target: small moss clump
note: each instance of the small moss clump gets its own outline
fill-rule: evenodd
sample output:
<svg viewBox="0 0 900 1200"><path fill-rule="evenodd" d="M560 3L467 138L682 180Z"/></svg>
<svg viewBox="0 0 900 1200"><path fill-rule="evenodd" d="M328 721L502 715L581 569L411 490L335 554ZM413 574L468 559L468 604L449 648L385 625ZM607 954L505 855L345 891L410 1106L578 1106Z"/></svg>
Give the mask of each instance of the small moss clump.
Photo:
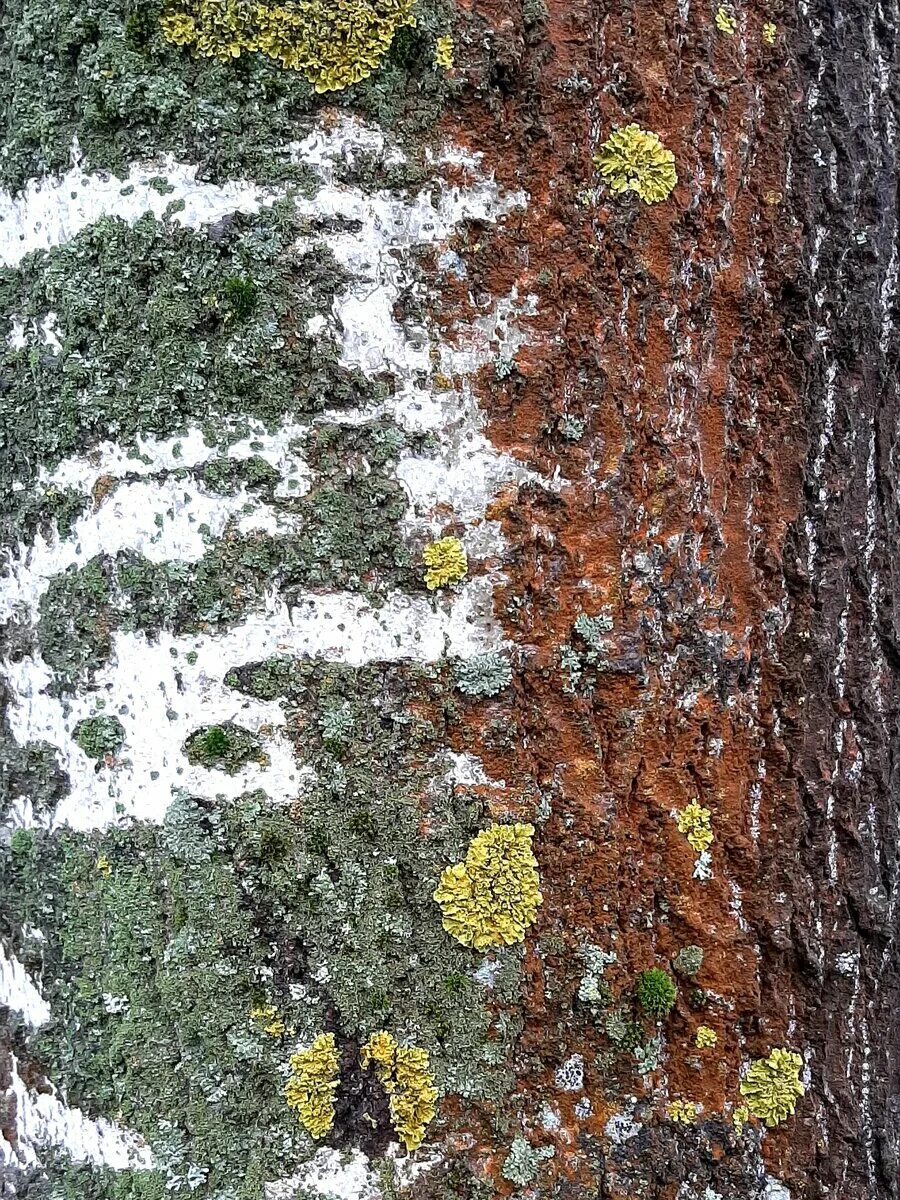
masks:
<svg viewBox="0 0 900 1200"><path fill-rule="evenodd" d="M266 761L257 735L233 724L210 726L195 732L185 741L184 750L189 762L193 765L200 765L209 769L220 769L234 775L250 761L262 763Z"/></svg>
<svg viewBox="0 0 900 1200"><path fill-rule="evenodd" d="M114 716L100 714L79 722L74 731L74 739L87 756L98 760L108 754L117 754L124 742L125 731L120 721Z"/></svg>
<svg viewBox="0 0 900 1200"><path fill-rule="evenodd" d="M677 995L677 987L667 972L659 968L651 968L640 975L637 986L637 997L644 1011L654 1019L661 1020L666 1017L674 1005Z"/></svg>
<svg viewBox="0 0 900 1200"><path fill-rule="evenodd" d="M223 286L223 291L231 316L235 319L241 321L250 317L256 308L258 296L257 286L252 279L235 276L225 279Z"/></svg>
<svg viewBox="0 0 900 1200"><path fill-rule="evenodd" d="M656 203L667 199L677 183L674 154L664 146L657 134L644 130L634 123L622 128L616 129L602 146L595 159L595 164L615 195L632 190L646 203Z"/></svg>

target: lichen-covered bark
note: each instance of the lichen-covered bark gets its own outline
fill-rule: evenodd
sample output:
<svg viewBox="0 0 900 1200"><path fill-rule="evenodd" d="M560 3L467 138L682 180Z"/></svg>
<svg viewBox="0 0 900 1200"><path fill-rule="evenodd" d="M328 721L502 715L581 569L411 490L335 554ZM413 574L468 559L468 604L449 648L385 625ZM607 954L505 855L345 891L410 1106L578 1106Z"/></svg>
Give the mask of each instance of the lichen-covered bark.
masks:
<svg viewBox="0 0 900 1200"><path fill-rule="evenodd" d="M368 124L323 107L303 81L262 62L204 63L161 38L158 7L69 0L56 15L15 10L30 32L7 50L11 184L63 162L74 131L95 174L4 198L2 210L42 256L4 238L0 470L6 571L0 581L2 1001L0 1144L14 1195L158 1200L167 1193L231 1200L303 1197L572 1200L894 1200L900 1190L898 1027L898 635L893 608L898 398L897 2L715 5L692 0L419 3L420 22L346 101ZM595 160L611 129L635 122L674 153L678 186L659 204L610 189ZM773 1127L745 1109L747 1069L780 1048L804 1086ZM302 1088L283 1093L292 1054L327 1044L335 1096L304 1129ZM371 1045L410 1051L426 1115L420 1128L397 1117L393 1066L371 1059ZM34 119L34 71L62 45L47 78L45 120ZM516 841L519 871L468 857ZM171 149L202 165L158 167L146 158ZM425 546L444 537L449 573L441 576ZM131 165L124 191L95 172ZM78 215L65 211L68 188L85 189Z"/></svg>

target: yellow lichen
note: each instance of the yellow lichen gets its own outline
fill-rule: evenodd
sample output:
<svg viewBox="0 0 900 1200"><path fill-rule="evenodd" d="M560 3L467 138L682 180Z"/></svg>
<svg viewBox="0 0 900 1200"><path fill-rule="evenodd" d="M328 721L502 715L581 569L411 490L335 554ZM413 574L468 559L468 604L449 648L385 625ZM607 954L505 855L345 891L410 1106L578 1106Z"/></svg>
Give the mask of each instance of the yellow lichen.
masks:
<svg viewBox="0 0 900 1200"><path fill-rule="evenodd" d="M423 557L426 568L424 582L429 590L434 590L459 581L465 576L468 566L466 551L460 540L454 537L445 537L431 543L424 548Z"/></svg>
<svg viewBox="0 0 900 1200"><path fill-rule="evenodd" d="M762 35L763 41L770 45L774 45L776 39L777 29L776 25L771 22L765 22L762 28Z"/></svg>
<svg viewBox="0 0 900 1200"><path fill-rule="evenodd" d="M706 851L714 839L714 835L711 826L711 810L701 807L697 801L692 801L684 809L680 810L676 818L679 832L686 835L688 841L692 848L699 853Z"/></svg>
<svg viewBox="0 0 900 1200"><path fill-rule="evenodd" d="M374 1064L378 1077L388 1094L391 1119L395 1131L409 1151L415 1150L422 1142L426 1128L435 1116L437 1093L429 1066L429 1053L422 1048L400 1046L388 1031L379 1031L371 1036L361 1050L360 1056L363 1067Z"/></svg>
<svg viewBox="0 0 900 1200"><path fill-rule="evenodd" d="M251 1018L263 1024L263 1031L267 1034L274 1037L282 1037L286 1031L285 1023L279 1015L275 1005L270 1004L254 1006L250 1013Z"/></svg>
<svg viewBox="0 0 900 1200"><path fill-rule="evenodd" d="M602 146L594 161L602 176L615 194L633 190L645 203L655 203L666 199L677 183L674 154L664 146L657 134L642 129L635 123L622 128L616 129Z"/></svg>
<svg viewBox="0 0 900 1200"><path fill-rule="evenodd" d="M434 62L435 66L440 69L449 70L453 68L454 64L454 38L450 35L442 35L436 39Z"/></svg>
<svg viewBox="0 0 900 1200"><path fill-rule="evenodd" d="M730 36L736 32L737 26L736 16L728 5L721 5L717 10L715 16L715 23L718 30Z"/></svg>
<svg viewBox="0 0 900 1200"><path fill-rule="evenodd" d="M805 1093L805 1088L799 1078L803 1063L801 1055L783 1048L772 1049L768 1057L753 1062L740 1086L741 1093L747 1100L747 1106L752 1114L765 1122L768 1127L778 1125L794 1113L797 1099Z"/></svg>
<svg viewBox="0 0 900 1200"><path fill-rule="evenodd" d="M283 4L265 4L250 0L191 0L183 7L173 7L160 18L164 37L175 45L190 46L196 55L228 61L245 53L259 52L278 62L284 68L300 71L318 92L341 90L369 76L381 63L399 27L415 25L414 0L289 0Z"/></svg>
<svg viewBox="0 0 900 1200"><path fill-rule="evenodd" d="M740 1136L749 1120L751 1115L749 1109L746 1105L741 1105L735 1109L732 1115L732 1122L737 1135Z"/></svg>
<svg viewBox="0 0 900 1200"><path fill-rule="evenodd" d="M105 878L111 874L111 861L104 855L99 855L95 863L95 870Z"/></svg>
<svg viewBox="0 0 900 1200"><path fill-rule="evenodd" d="M697 1106L692 1102L682 1099L674 1099L667 1107L667 1114L670 1120L683 1125L690 1125L695 1122L698 1112Z"/></svg>
<svg viewBox="0 0 900 1200"><path fill-rule="evenodd" d="M697 1028L695 1039L695 1044L698 1048L703 1049L715 1047L718 1039L715 1031L710 1026L702 1025Z"/></svg>
<svg viewBox="0 0 900 1200"><path fill-rule="evenodd" d="M289 1107L296 1111L300 1122L315 1139L321 1138L330 1130L334 1119L334 1102L337 1089L339 1058L334 1036L328 1032L318 1035L310 1047L291 1056L290 1062L291 1074L285 1087L285 1097Z"/></svg>
<svg viewBox="0 0 900 1200"><path fill-rule="evenodd" d="M444 929L463 944L479 950L524 941L525 931L534 921L538 907L542 902L536 861L532 849L533 826L519 823L512 825L494 825L476 835L469 846L465 860L443 870L434 898L442 907Z"/></svg>

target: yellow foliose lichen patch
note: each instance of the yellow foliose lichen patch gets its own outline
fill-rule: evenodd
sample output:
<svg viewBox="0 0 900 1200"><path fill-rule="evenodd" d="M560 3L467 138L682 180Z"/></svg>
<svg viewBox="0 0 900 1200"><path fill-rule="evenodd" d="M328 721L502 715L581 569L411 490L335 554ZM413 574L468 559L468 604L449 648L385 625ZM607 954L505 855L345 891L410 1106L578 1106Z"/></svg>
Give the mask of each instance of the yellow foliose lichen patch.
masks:
<svg viewBox="0 0 900 1200"><path fill-rule="evenodd" d="M250 1017L262 1025L264 1032L270 1036L278 1038L283 1036L286 1028L283 1020L279 1015L275 1005L268 1004L266 1005L257 1005L251 1009Z"/></svg>
<svg viewBox="0 0 900 1200"><path fill-rule="evenodd" d="M447 70L453 69L454 63L454 38L450 35L442 35L436 39L434 63L437 68Z"/></svg>
<svg viewBox="0 0 900 1200"><path fill-rule="evenodd" d="M716 1032L710 1027L705 1025L700 1025L697 1030L695 1037L695 1044L698 1048L703 1049L711 1048L716 1046L718 1040Z"/></svg>
<svg viewBox="0 0 900 1200"><path fill-rule="evenodd" d="M464 945L480 950L524 940L526 930L534 921L538 907L542 902L536 861L532 849L533 826L519 823L512 825L494 825L476 835L469 846L465 860L443 870L434 898L442 908L444 929Z"/></svg>
<svg viewBox="0 0 900 1200"><path fill-rule="evenodd" d="M740 1136L749 1120L751 1115L749 1109L746 1105L741 1105L735 1109L732 1115L732 1122L737 1135Z"/></svg>
<svg viewBox="0 0 900 1200"><path fill-rule="evenodd" d="M692 801L684 809L680 810L676 818L679 832L686 835L688 841L692 848L699 853L706 851L714 839L714 835L711 826L711 815L710 810L700 806L698 802Z"/></svg>
<svg viewBox="0 0 900 1200"><path fill-rule="evenodd" d="M595 158L595 163L602 177L616 194L634 190L645 203L656 203L667 199L677 183L674 154L664 146L657 134L643 129L635 123L622 128L616 129L602 146Z"/></svg>
<svg viewBox="0 0 900 1200"><path fill-rule="evenodd" d="M424 581L428 590L434 590L459 581L465 576L468 566L466 551L460 540L454 537L445 537L429 544L424 548L423 557L426 568Z"/></svg>
<svg viewBox="0 0 900 1200"><path fill-rule="evenodd" d="M777 28L775 24L771 22L767 22L763 24L762 31L762 37L764 42L769 45L774 45L776 40Z"/></svg>
<svg viewBox="0 0 900 1200"><path fill-rule="evenodd" d="M250 0L193 0L167 10L160 20L164 37L175 45L190 46L197 55L227 61L244 53L259 52L278 62L284 68L300 71L318 92L341 90L367 77L381 64L399 27L415 25L414 0L290 0L283 4L265 4Z"/></svg>
<svg viewBox="0 0 900 1200"><path fill-rule="evenodd" d="M318 1035L310 1047L291 1056L290 1062L291 1074L285 1087L285 1097L289 1108L296 1111L300 1122L315 1139L321 1138L331 1129L334 1119L334 1104L339 1074L339 1057L334 1036L328 1032Z"/></svg>
<svg viewBox="0 0 900 1200"><path fill-rule="evenodd" d="M695 1122L697 1115L697 1106L692 1102L682 1099L674 1099L667 1107L667 1114L670 1120L683 1125L690 1125Z"/></svg>
<svg viewBox="0 0 900 1200"><path fill-rule="evenodd" d="M737 26L736 18L732 10L729 5L722 5L718 7L715 16L715 20L716 28L721 32L731 36L736 32Z"/></svg>
<svg viewBox="0 0 900 1200"><path fill-rule="evenodd" d="M436 1114L437 1090L430 1070L428 1052L422 1048L400 1046L388 1031L379 1031L371 1036L361 1050L360 1056L363 1066L374 1064L378 1077L388 1094L391 1119L394 1130L409 1151L415 1150L422 1142L426 1128Z"/></svg>
<svg viewBox="0 0 900 1200"><path fill-rule="evenodd" d="M777 1048L772 1050L768 1057L753 1062L740 1086L741 1094L746 1098L749 1111L771 1127L778 1125L794 1113L797 1099L806 1092L800 1078L803 1061L800 1055L784 1048Z"/></svg>

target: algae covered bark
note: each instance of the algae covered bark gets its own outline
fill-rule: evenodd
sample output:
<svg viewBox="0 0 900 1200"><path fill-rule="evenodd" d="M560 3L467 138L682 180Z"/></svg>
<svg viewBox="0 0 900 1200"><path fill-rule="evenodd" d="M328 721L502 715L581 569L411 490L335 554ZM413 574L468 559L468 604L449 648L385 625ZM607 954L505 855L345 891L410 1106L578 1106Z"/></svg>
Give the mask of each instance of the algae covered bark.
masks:
<svg viewBox="0 0 900 1200"><path fill-rule="evenodd" d="M395 10L395 28L323 100L306 36L319 4L21 2L4 8L2 253L0 691L0 965L3 1188L22 1197L485 1200L491 1196L727 1200L897 1196L896 652L892 608L896 405L896 6L587 4L368 5L375 23Z"/></svg>

